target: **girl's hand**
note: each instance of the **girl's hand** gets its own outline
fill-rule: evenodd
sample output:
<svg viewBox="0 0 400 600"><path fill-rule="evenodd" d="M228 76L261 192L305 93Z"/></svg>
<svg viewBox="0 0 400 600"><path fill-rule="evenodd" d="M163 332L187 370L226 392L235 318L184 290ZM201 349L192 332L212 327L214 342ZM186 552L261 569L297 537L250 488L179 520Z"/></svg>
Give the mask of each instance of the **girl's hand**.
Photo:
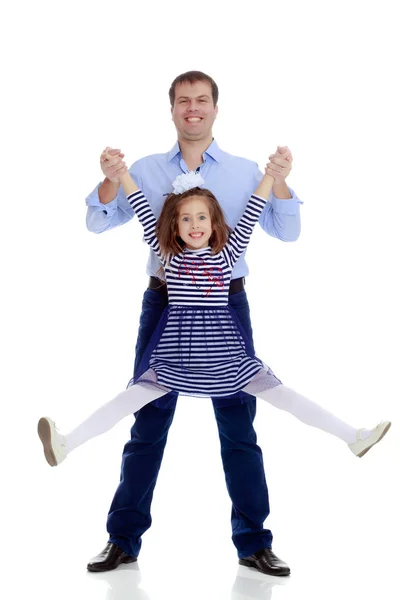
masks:
<svg viewBox="0 0 400 600"><path fill-rule="evenodd" d="M270 161L266 166L265 173L271 175L275 180L274 184L278 184L284 182L286 178L290 173L292 168L292 164L293 158L290 150L287 146L283 147L278 146L276 153L269 156Z"/></svg>
<svg viewBox="0 0 400 600"><path fill-rule="evenodd" d="M103 173L111 182L119 183L121 177L127 170L126 164L122 159L125 155L118 149L113 149L107 146L100 156L100 165Z"/></svg>

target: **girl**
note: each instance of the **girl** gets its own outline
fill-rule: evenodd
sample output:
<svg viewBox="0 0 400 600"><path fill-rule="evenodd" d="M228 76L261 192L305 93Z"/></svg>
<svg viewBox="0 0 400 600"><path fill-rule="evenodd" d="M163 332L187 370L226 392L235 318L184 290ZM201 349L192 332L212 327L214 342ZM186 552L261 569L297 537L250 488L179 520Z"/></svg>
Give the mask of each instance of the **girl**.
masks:
<svg viewBox="0 0 400 600"><path fill-rule="evenodd" d="M274 180L267 172L249 201L243 215L233 231L226 225L221 208L211 191L198 187L204 183L200 175L190 173L179 177L174 183L174 193L170 194L164 204L160 217L157 221L145 197L126 170L119 178L128 200L143 226L145 240L159 257L164 267L169 302L146 350L135 378L130 381L127 389L97 411L66 436L60 435L51 419L44 417L38 421L38 434L43 444L46 460L52 467L60 464L71 451L95 436L107 431L124 417L136 412L146 404L174 390L190 396L223 397L243 391L263 399L277 407L289 412L307 424L321 429L345 441L355 455L361 457L386 434L391 425L389 421L382 422L371 430L355 429L303 396L283 385L270 369L256 355L234 312L227 303L232 267L248 245L252 232L269 197Z"/></svg>

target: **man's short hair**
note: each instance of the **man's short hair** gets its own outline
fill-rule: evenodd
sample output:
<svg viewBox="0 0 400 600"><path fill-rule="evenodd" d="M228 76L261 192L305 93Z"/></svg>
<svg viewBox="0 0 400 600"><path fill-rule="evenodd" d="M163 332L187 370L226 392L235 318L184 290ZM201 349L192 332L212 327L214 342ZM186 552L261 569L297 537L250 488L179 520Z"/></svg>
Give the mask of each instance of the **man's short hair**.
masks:
<svg viewBox="0 0 400 600"><path fill-rule="evenodd" d="M176 85L187 82L192 84L199 81L205 81L209 83L211 87L214 106L218 103L218 97L219 93L217 84L215 82L211 77L204 73L199 71L189 71L182 74L175 78L170 88L169 93L170 102L172 107L174 106L175 98L175 91Z"/></svg>

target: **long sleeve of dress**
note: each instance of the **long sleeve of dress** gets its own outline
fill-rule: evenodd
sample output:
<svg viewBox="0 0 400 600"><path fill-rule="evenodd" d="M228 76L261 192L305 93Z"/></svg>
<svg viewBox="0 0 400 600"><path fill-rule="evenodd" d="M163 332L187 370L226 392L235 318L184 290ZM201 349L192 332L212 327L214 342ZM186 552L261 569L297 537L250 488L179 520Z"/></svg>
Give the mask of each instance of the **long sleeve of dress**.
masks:
<svg viewBox="0 0 400 600"><path fill-rule="evenodd" d="M232 267L246 248L250 240L250 238L255 226L259 219L261 214L265 207L267 200L253 194L248 201L246 208L239 221L229 237L228 242L222 252L223 252L227 261Z"/></svg>
<svg viewBox="0 0 400 600"><path fill-rule="evenodd" d="M163 264L165 261L161 255L159 243L155 233L155 229L157 221L147 199L141 190L139 190L134 193L127 196L127 199L131 207L132 207L144 229L144 238L146 242L158 256Z"/></svg>

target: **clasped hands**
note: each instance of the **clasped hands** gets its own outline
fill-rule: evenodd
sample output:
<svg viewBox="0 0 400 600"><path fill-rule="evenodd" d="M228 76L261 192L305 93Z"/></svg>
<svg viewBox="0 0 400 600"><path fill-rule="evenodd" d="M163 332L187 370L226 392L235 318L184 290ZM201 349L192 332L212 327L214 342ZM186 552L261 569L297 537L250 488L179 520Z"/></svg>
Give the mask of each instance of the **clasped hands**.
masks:
<svg viewBox="0 0 400 600"><path fill-rule="evenodd" d="M291 171L293 158L291 152L287 146L278 146L276 152L269 156L269 161L265 168L265 172L274 178L274 183L277 184L284 182ZM100 159L101 170L106 178L115 183L119 183L120 178L127 170L126 164L123 160L124 156L120 149L114 149L107 146L101 154Z"/></svg>

